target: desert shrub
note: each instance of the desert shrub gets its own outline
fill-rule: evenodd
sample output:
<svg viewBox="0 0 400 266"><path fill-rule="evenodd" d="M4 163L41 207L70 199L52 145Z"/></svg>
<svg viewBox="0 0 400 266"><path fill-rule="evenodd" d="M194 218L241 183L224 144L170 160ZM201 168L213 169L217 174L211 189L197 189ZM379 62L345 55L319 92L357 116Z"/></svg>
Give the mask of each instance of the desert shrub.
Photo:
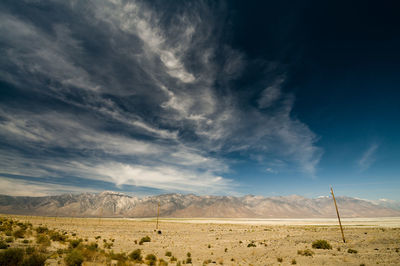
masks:
<svg viewBox="0 0 400 266"><path fill-rule="evenodd" d="M149 236L144 236L146 237L142 237L139 243L139 245L141 245L146 242L151 242L151 240Z"/></svg>
<svg viewBox="0 0 400 266"><path fill-rule="evenodd" d="M164 261L166 260L160 259L159 258L159 262L158 265L161 266L168 266L168 262Z"/></svg>
<svg viewBox="0 0 400 266"><path fill-rule="evenodd" d="M25 239L22 241L22 243L27 244L29 243L29 240Z"/></svg>
<svg viewBox="0 0 400 266"><path fill-rule="evenodd" d="M14 242L14 238L12 237L7 237L5 240L5 242L10 243Z"/></svg>
<svg viewBox="0 0 400 266"><path fill-rule="evenodd" d="M38 235L36 240L37 244L40 244L46 246L50 246L51 243L49 238L45 235L41 234L43 235Z"/></svg>
<svg viewBox="0 0 400 266"><path fill-rule="evenodd" d="M24 255L24 251L23 249L15 248L10 248L0 253L0 265L19 265L22 263Z"/></svg>
<svg viewBox="0 0 400 266"><path fill-rule="evenodd" d="M353 253L354 254L358 253L358 251L353 249L349 248L347 252L349 253Z"/></svg>
<svg viewBox="0 0 400 266"><path fill-rule="evenodd" d="M211 246L212 245L208 244L208 248L211 248Z"/></svg>
<svg viewBox="0 0 400 266"><path fill-rule="evenodd" d="M75 236L76 236L76 233L73 233L70 235Z"/></svg>
<svg viewBox="0 0 400 266"><path fill-rule="evenodd" d="M186 260L186 264L192 264L192 258L190 257L189 256Z"/></svg>
<svg viewBox="0 0 400 266"><path fill-rule="evenodd" d="M82 255L81 251L77 250L78 249L74 249L70 252L69 252L65 258L65 261L66 265L71 266L79 266L83 263L84 259L83 255Z"/></svg>
<svg viewBox="0 0 400 266"><path fill-rule="evenodd" d="M156 257L154 254L148 254L145 259L147 264L150 265L156 265L157 258Z"/></svg>
<svg viewBox="0 0 400 266"><path fill-rule="evenodd" d="M312 243L312 248L319 249L332 249L332 246L325 240L317 240Z"/></svg>
<svg viewBox="0 0 400 266"><path fill-rule="evenodd" d="M47 258L45 255L37 253L33 253L32 255L24 259L22 263L22 266L44 266L47 259Z"/></svg>
<svg viewBox="0 0 400 266"><path fill-rule="evenodd" d="M8 247L8 246L4 240L2 239L0 239L0 249L7 249Z"/></svg>
<svg viewBox="0 0 400 266"><path fill-rule="evenodd" d="M129 254L129 256L132 260L137 262L141 262L142 260L141 250L139 249L137 249L133 251Z"/></svg>
<svg viewBox="0 0 400 266"><path fill-rule="evenodd" d="M96 240L101 238L101 236L96 236L95 238Z"/></svg>
<svg viewBox="0 0 400 266"><path fill-rule="evenodd" d="M63 256L61 255L66 252L65 251L64 249L57 249L57 253L59 256Z"/></svg>
<svg viewBox="0 0 400 266"><path fill-rule="evenodd" d="M26 230L28 226L27 225L26 223L18 222L17 224L21 229Z"/></svg>
<svg viewBox="0 0 400 266"><path fill-rule="evenodd" d="M177 261L177 258L173 256L171 256L170 261L172 262Z"/></svg>
<svg viewBox="0 0 400 266"><path fill-rule="evenodd" d="M72 249L78 247L79 245L82 241L82 239L76 239L68 241L70 242L69 247Z"/></svg>
<svg viewBox="0 0 400 266"><path fill-rule="evenodd" d="M6 230L5 233L6 236L12 236L12 230Z"/></svg>
<svg viewBox="0 0 400 266"><path fill-rule="evenodd" d="M283 258L279 257L277 259L278 262L283 262Z"/></svg>
<svg viewBox="0 0 400 266"><path fill-rule="evenodd" d="M191 257L191 253L189 251L187 254L187 257Z"/></svg>
<svg viewBox="0 0 400 266"><path fill-rule="evenodd" d="M108 255L112 260L125 261L128 259L127 255L124 253L113 253L113 251L111 251Z"/></svg>
<svg viewBox="0 0 400 266"><path fill-rule="evenodd" d="M64 235L56 231L51 231L49 235L50 235L50 239L53 241L64 242L67 240L67 236Z"/></svg>
<svg viewBox="0 0 400 266"><path fill-rule="evenodd" d="M179 260L176 265L177 266L181 266L181 262Z"/></svg>
<svg viewBox="0 0 400 266"><path fill-rule="evenodd" d="M227 252L228 250L228 248L225 248L224 252Z"/></svg>
<svg viewBox="0 0 400 266"><path fill-rule="evenodd" d="M104 242L103 246L105 247L103 248L110 249L111 249L113 245L113 243L110 243Z"/></svg>
<svg viewBox="0 0 400 266"><path fill-rule="evenodd" d="M293 265L297 264L297 261L294 259L292 259L291 264Z"/></svg>
<svg viewBox="0 0 400 266"><path fill-rule="evenodd" d="M34 253L36 250L34 247L26 247L25 251L26 253L26 254L30 255Z"/></svg>
<svg viewBox="0 0 400 266"><path fill-rule="evenodd" d="M47 233L49 231L47 227L44 227L40 226L36 228L36 232L39 234Z"/></svg>
<svg viewBox="0 0 400 266"><path fill-rule="evenodd" d="M172 256L172 253L170 251L166 251L165 256L170 257Z"/></svg>
<svg viewBox="0 0 400 266"><path fill-rule="evenodd" d="M19 229L13 232L13 236L16 238L24 238L24 236L26 232L26 231L22 229Z"/></svg>
<svg viewBox="0 0 400 266"><path fill-rule="evenodd" d="M98 244L94 242L89 243L91 244L86 245L86 248L89 250L93 251L97 251L98 249Z"/></svg>
<svg viewBox="0 0 400 266"><path fill-rule="evenodd" d="M300 255L305 256L313 256L314 254L314 252L313 251L309 249L304 249L306 250L299 250L296 252Z"/></svg>
<svg viewBox="0 0 400 266"><path fill-rule="evenodd" d="M256 247L256 244L253 242L252 242L248 244L247 247Z"/></svg>

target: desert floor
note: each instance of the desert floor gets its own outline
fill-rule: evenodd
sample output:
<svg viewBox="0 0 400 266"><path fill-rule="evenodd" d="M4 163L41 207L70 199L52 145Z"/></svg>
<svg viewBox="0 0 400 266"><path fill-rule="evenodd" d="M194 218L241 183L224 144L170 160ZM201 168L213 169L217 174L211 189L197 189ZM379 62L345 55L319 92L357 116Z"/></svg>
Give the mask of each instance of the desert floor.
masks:
<svg viewBox="0 0 400 266"><path fill-rule="evenodd" d="M70 239L81 238L87 243L97 242L102 249L105 240L109 243L114 239L112 247L106 251L124 252L128 254L135 249L141 249L143 257L151 253L169 262L169 266L177 263L170 261L170 257L165 256L166 251L170 251L179 262L186 261L188 252L190 252L193 265L213 264L222 265L290 265L294 264L303 265L400 265L400 218L354 219L344 219L344 231L346 243L342 241L340 230L333 219L286 219L266 220L254 219L250 220L242 219L161 219L159 223L160 234L155 231L156 223L154 219L63 218L56 217L12 216L7 217L32 223L34 227L41 225L62 232L67 232ZM315 249L311 247L314 240L326 240L332 245L332 249ZM303 256L297 251L309 249L314 252L313 256ZM152 241L139 245L139 239L148 235ZM62 259L51 259L46 262L53 264L64 263ZM61 243L52 243L49 248L56 250L60 248ZM348 253L349 249L357 250L357 253ZM86 265L95 264L95 263L85 262Z"/></svg>

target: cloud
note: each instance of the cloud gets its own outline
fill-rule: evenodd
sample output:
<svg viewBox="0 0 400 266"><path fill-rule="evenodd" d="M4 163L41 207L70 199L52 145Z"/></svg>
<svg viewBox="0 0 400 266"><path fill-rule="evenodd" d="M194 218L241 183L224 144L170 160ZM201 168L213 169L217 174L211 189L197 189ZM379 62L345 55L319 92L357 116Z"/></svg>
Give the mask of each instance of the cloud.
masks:
<svg viewBox="0 0 400 266"><path fill-rule="evenodd" d="M144 1L104 1L95 2L75 1L59 1L27 3L25 9L4 3L0 13L1 59L0 66L0 79L14 89L16 99L0 101L0 166L3 173L43 178L66 179L72 175L86 180L113 182L119 186L127 184L172 191L223 193L234 190L238 184L229 177L234 154L240 153L250 160L257 157L257 162L278 172L285 168L292 168L304 174L314 176L322 151L316 144L319 138L302 122L291 115L295 98L281 89L285 82L282 73L269 73L270 79L255 82L257 88L241 94L243 88L235 88L234 83L252 64L243 53L228 47L222 40L225 20L220 9L202 2L183 4L176 8L165 8L164 3L148 3ZM59 10L58 16L45 10Z"/></svg>
<svg viewBox="0 0 400 266"><path fill-rule="evenodd" d="M260 108L267 108L272 106L281 96L281 90L280 86L285 81L282 79L278 79L278 80L274 82L274 84L268 87L262 91L261 96L258 100L259 109Z"/></svg>
<svg viewBox="0 0 400 266"><path fill-rule="evenodd" d="M361 171L365 171L369 169L375 161L376 159L375 154L379 146L377 143L372 143L368 148L362 155L361 157L357 162L358 165Z"/></svg>
<svg viewBox="0 0 400 266"><path fill-rule="evenodd" d="M101 192L102 190L90 188L83 188L79 186L74 186L60 185L40 182L24 180L18 180L4 177L0 177L0 194L14 196L32 196L37 197L41 196L56 195L63 193L67 193L72 191L81 193L90 192Z"/></svg>

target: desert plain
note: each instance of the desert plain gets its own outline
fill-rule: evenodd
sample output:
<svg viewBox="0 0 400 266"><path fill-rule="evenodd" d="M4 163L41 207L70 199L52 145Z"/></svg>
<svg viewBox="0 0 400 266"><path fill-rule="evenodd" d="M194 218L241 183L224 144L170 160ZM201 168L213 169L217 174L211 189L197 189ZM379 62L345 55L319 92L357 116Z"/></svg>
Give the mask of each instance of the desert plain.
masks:
<svg viewBox="0 0 400 266"><path fill-rule="evenodd" d="M67 236L68 240L64 242L51 241L45 249L48 255L46 265L65 265L65 253L59 251L68 249L71 240L81 240L83 244L89 245L95 242L101 251L98 255L86 257L82 265L103 265L107 264L132 265L144 265L151 263L145 259L147 254L154 254L157 259L156 265L167 265L180 265L184 264L201 265L363 265L400 265L400 218L347 219L343 220L346 243L343 242L339 227L334 219L251 219L161 219L156 230L156 219L88 218L48 217L1 215L0 218L4 218L32 224L32 233L26 235L24 239L16 239L10 245L11 247L38 246L35 228L44 227ZM128 255L137 248L141 250L142 262L126 259L118 260L118 256L107 257L103 254L111 253ZM314 249L312 245L315 240L325 240L331 245L331 249ZM141 243L141 239L148 236L151 241ZM5 238L4 232L0 232L0 237Z"/></svg>

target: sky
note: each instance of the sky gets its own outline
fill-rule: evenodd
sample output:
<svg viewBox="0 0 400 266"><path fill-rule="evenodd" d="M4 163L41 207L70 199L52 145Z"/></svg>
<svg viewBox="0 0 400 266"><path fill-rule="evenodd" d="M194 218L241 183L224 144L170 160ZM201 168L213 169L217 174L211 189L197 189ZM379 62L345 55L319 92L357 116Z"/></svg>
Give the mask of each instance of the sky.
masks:
<svg viewBox="0 0 400 266"><path fill-rule="evenodd" d="M398 1L166 1L100 0L92 1L62 0L3 0L0 4L0 194L37 196L110 190L139 196L169 193L192 193L200 195L247 195L275 196L296 194L308 197L328 196L331 185L337 194L373 200L384 198L400 201L400 21Z"/></svg>

